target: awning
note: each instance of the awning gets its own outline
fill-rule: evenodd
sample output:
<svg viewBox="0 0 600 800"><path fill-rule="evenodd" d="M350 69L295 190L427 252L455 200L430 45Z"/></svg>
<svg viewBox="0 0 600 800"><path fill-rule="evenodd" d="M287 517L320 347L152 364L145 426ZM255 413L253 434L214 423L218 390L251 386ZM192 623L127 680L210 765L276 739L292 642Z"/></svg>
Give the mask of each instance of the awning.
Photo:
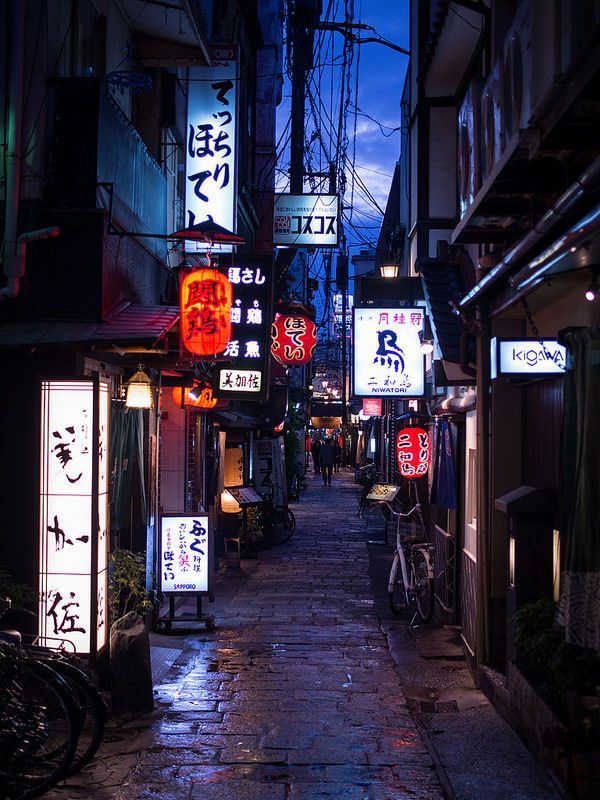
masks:
<svg viewBox="0 0 600 800"><path fill-rule="evenodd" d="M449 301L459 302L466 292L466 285L460 266L455 262L429 258L422 258L417 260L417 268L420 273L425 297L430 315L430 320L435 339L441 353L442 361L448 383L462 382L468 383L473 381L473 377L463 373L459 366L461 362L461 339L466 332L460 317L453 312ZM473 340L469 336L468 351L468 360L473 363L475 359Z"/></svg>
<svg viewBox="0 0 600 800"><path fill-rule="evenodd" d="M311 403L310 413L312 417L342 417L342 402L321 402L314 399Z"/></svg>
<svg viewBox="0 0 600 800"><path fill-rule="evenodd" d="M229 410L227 411L214 411L212 416L214 421L219 424L224 428L233 428L256 429L260 427L262 421L257 417L252 416L239 411Z"/></svg>
<svg viewBox="0 0 600 800"><path fill-rule="evenodd" d="M174 306L147 306L136 304L130 304L122 308L109 319L104 321L6 320L0 321L0 348L39 347L54 347L58 345L140 345L154 348L179 319L179 308Z"/></svg>

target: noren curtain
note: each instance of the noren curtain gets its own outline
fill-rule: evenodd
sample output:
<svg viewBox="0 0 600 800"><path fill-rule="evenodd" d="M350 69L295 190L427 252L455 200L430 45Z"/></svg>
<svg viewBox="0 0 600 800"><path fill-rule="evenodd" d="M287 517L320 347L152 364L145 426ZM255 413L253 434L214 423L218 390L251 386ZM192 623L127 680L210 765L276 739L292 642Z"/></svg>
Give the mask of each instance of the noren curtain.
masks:
<svg viewBox="0 0 600 800"><path fill-rule="evenodd" d="M146 504L144 480L144 426L142 410L126 408L123 404L113 403L111 413L110 459L112 488L111 495L111 503L114 523L117 528L129 527L131 523L131 505L134 475L137 472L139 483L140 507L141 523L146 521ZM134 469L137 461L137 471Z"/></svg>
<svg viewBox="0 0 600 800"><path fill-rule="evenodd" d="M557 621L565 627L566 641L600 653L600 327L593 327L569 333L566 337L569 359L565 380L561 464L561 535L564 559L560 598Z"/></svg>

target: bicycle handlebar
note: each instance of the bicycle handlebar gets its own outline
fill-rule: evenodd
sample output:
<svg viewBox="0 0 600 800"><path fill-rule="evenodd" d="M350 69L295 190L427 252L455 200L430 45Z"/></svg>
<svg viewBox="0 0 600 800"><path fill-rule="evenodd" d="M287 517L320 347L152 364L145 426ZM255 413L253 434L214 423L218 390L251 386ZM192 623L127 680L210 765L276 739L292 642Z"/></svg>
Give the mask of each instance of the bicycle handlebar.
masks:
<svg viewBox="0 0 600 800"><path fill-rule="evenodd" d="M410 516L416 511L420 511L421 507L421 503L416 503L410 510L406 512L400 511L395 510L392 505L388 500L384 503L392 515L405 518Z"/></svg>

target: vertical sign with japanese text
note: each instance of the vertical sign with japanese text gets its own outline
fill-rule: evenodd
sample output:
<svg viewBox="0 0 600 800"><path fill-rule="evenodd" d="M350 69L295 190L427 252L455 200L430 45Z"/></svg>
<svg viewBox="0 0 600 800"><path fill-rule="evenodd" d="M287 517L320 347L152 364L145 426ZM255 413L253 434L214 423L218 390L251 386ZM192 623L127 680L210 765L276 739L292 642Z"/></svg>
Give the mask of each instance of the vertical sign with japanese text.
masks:
<svg viewBox="0 0 600 800"><path fill-rule="evenodd" d="M235 231L237 107L237 55L235 45L218 44L210 46L212 66L189 68L188 110L186 140L186 187L185 191L186 225L190 226L205 221L209 214L216 223L231 231ZM206 243L186 240L185 248L187 252L205 251L208 247ZM230 252L232 246L224 245L219 249Z"/></svg>
<svg viewBox="0 0 600 800"><path fill-rule="evenodd" d="M235 262L224 268L234 291L231 313L231 338L223 355L225 361L219 362L216 389L220 397L254 400L265 400L268 393L268 370L270 350L270 333L272 318L272 261L271 257L245 256L235 256Z"/></svg>
<svg viewBox="0 0 600 800"><path fill-rule="evenodd" d="M424 328L425 314L423 308L369 308L354 308L353 327L353 393L360 397L417 397L425 395L425 364L420 345L419 333Z"/></svg>
<svg viewBox="0 0 600 800"><path fill-rule="evenodd" d="M212 548L208 514L173 513L161 515L160 524L159 559L160 567L160 591L164 593L208 593L211 572Z"/></svg>
<svg viewBox="0 0 600 800"><path fill-rule="evenodd" d="M42 639L66 639L73 643L79 653L96 653L106 644L107 513L107 497L108 485L107 468L109 405L109 385L101 381L75 380L71 381L43 381L41 388L40 536L39 577L40 585L39 634Z"/></svg>

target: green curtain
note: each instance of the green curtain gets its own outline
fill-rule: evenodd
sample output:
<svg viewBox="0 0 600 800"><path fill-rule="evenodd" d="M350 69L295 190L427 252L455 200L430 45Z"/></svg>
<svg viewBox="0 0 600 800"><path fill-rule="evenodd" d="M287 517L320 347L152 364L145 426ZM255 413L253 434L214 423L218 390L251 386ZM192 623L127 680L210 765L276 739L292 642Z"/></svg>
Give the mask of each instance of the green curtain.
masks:
<svg viewBox="0 0 600 800"><path fill-rule="evenodd" d="M565 629L566 642L600 652L600 327L596 327L570 332L565 338L569 353L569 361L565 378L562 438L561 481L561 539L563 543L563 569L560 599L557 620Z"/></svg>
<svg viewBox="0 0 600 800"><path fill-rule="evenodd" d="M114 525L118 528L130 527L131 523L131 501L136 460L137 461L139 482L141 521L146 522L146 502L144 480L144 432L143 411L138 409L129 409L120 403L113 403L111 411L110 461L112 490L111 501Z"/></svg>

